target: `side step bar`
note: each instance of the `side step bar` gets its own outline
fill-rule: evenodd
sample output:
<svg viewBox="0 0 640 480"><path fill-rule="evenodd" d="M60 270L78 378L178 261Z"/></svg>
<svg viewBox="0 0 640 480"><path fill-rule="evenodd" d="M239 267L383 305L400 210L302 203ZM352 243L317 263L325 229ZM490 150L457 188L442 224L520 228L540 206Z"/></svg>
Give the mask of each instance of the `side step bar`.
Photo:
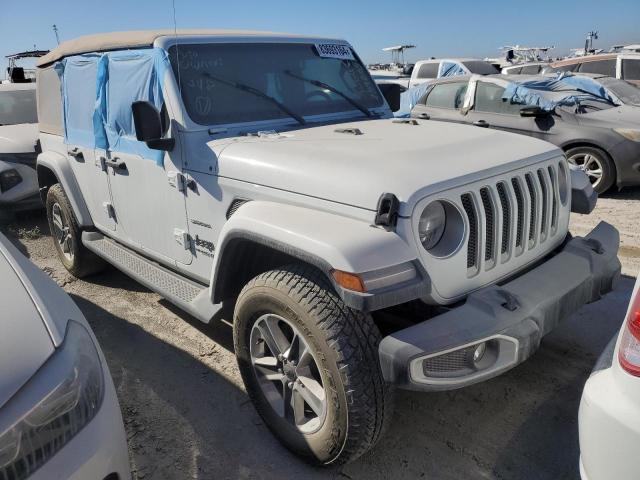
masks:
<svg viewBox="0 0 640 480"><path fill-rule="evenodd" d="M160 295L169 301L205 323L208 323L221 308L222 304L212 304L207 287L196 283L140 255L132 250L97 232L82 232L82 243L90 250L129 276Z"/></svg>

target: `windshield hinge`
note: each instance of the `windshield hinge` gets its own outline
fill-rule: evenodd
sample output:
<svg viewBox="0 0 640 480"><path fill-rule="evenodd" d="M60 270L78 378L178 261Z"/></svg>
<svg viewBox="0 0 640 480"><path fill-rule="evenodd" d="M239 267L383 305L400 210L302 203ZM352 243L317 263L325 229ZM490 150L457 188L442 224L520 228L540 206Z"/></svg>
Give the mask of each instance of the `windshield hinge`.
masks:
<svg viewBox="0 0 640 480"><path fill-rule="evenodd" d="M336 128L334 131L337 133L351 134L354 135L363 135L363 132L358 128Z"/></svg>

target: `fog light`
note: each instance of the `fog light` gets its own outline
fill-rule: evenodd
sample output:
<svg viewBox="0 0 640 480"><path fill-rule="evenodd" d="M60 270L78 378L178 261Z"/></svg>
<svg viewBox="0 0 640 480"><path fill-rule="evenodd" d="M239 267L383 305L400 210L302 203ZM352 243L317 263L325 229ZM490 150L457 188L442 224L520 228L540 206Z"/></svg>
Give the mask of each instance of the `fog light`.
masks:
<svg viewBox="0 0 640 480"><path fill-rule="evenodd" d="M483 342L476 347L473 353L473 359L474 363L478 363L483 358L486 351L486 342Z"/></svg>

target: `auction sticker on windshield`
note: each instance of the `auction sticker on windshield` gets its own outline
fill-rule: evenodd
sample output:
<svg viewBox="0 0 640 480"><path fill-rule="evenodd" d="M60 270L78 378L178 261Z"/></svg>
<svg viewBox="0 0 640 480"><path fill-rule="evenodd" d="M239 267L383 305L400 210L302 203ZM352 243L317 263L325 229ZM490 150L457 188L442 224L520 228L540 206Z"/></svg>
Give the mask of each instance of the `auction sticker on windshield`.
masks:
<svg viewBox="0 0 640 480"><path fill-rule="evenodd" d="M315 44L316 49L320 57L334 58L350 60L354 60L354 57L350 47L346 45L338 44Z"/></svg>

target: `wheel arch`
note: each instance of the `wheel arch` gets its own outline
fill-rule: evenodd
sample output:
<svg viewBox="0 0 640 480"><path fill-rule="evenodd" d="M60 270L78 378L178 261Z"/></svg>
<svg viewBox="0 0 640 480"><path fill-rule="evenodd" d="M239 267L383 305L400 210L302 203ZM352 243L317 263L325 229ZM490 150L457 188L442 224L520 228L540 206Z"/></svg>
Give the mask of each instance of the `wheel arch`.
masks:
<svg viewBox="0 0 640 480"><path fill-rule="evenodd" d="M69 165L66 157L55 152L44 152L38 155L36 169L40 194L43 203L45 203L48 190L53 184L60 183L68 198L79 226L84 227L89 227L93 225L92 219L74 175Z"/></svg>
<svg viewBox="0 0 640 480"><path fill-rule="evenodd" d="M330 213L292 205L261 201L252 201L244 204L233 214L223 227L216 245L210 283L210 292L213 304L235 297L250 279L265 271L293 263L301 263L309 265L320 271L329 281L346 304L353 308L364 310L383 307L385 302L405 300L406 295L418 298L423 291L414 285L402 295L397 292L385 292L385 298L377 293L360 293L345 289L338 285L332 274L333 269L358 274L380 270L416 260L408 245L394 232L372 226L371 223ZM416 277L416 284L423 278Z"/></svg>

